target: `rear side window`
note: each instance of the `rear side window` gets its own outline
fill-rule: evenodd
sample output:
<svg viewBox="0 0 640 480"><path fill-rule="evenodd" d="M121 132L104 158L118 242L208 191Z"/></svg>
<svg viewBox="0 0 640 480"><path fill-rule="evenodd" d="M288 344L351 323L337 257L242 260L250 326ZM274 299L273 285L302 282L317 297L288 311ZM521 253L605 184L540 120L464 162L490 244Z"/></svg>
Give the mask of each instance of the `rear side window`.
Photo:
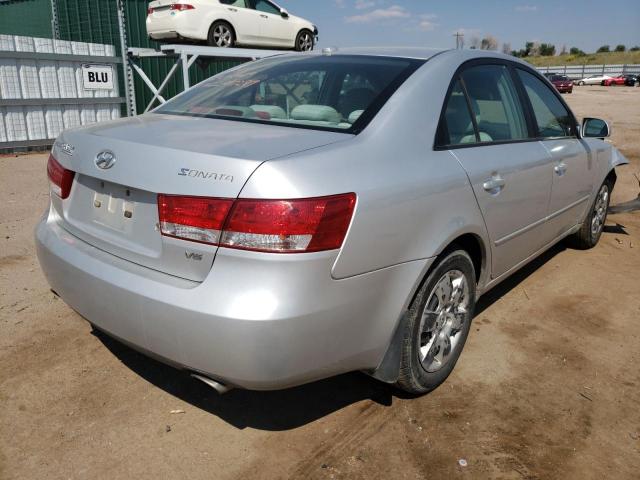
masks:
<svg viewBox="0 0 640 480"><path fill-rule="evenodd" d="M522 81L529 99L531 103L538 130L539 136L543 138L552 138L573 136L573 121L569 112L549 87L532 74L520 69L516 69Z"/></svg>
<svg viewBox="0 0 640 480"><path fill-rule="evenodd" d="M476 143L477 139L473 122L464 91L460 80L457 80L452 89L446 104L443 118L438 131L436 144L439 146L446 146Z"/></svg>
<svg viewBox="0 0 640 480"><path fill-rule="evenodd" d="M529 134L523 107L520 103L516 88L513 82L508 67L501 65L481 65L469 68L462 73L462 78L466 87L481 142L498 142L520 140L528 138Z"/></svg>

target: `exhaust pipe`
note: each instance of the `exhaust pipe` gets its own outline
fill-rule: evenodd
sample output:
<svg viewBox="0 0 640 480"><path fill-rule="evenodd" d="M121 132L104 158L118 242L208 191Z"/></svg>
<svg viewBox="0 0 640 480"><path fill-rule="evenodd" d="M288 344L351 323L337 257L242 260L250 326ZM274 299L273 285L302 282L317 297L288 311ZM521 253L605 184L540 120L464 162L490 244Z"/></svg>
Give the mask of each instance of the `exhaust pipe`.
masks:
<svg viewBox="0 0 640 480"><path fill-rule="evenodd" d="M216 390L218 394L222 395L228 392L234 388L232 386L228 386L210 378L204 376L200 374L195 373L191 373L191 376L201 381Z"/></svg>

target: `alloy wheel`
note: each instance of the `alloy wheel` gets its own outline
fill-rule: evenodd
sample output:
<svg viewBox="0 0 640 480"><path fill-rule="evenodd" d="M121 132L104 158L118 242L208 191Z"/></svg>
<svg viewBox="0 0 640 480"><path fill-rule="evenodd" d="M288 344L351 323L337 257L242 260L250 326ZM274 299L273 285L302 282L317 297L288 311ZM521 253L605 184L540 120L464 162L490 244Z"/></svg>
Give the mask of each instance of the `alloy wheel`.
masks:
<svg viewBox="0 0 640 480"><path fill-rule="evenodd" d="M602 230L606 219L609 199L609 188L607 184L603 184L597 196L592 217L591 228L591 234L594 239L598 237Z"/></svg>
<svg viewBox="0 0 640 480"><path fill-rule="evenodd" d="M213 39L216 46L224 48L230 47L232 43L232 33L228 26L221 24L215 26L213 33Z"/></svg>
<svg viewBox="0 0 640 480"><path fill-rule="evenodd" d="M469 319L469 285L466 277L460 270L451 270L443 275L430 293L421 318L418 354L420 363L427 372L432 373L441 369L448 363L462 336L463 327Z"/></svg>
<svg viewBox="0 0 640 480"><path fill-rule="evenodd" d="M306 32L300 35L298 42L298 49L301 51L310 51L313 47L313 39L310 33Z"/></svg>

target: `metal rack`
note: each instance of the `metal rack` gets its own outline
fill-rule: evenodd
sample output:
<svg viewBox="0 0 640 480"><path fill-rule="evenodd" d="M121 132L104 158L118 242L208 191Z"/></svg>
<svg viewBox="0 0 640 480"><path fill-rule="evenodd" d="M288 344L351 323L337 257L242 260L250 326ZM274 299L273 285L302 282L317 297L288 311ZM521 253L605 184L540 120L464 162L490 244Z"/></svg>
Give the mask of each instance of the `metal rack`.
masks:
<svg viewBox="0 0 640 480"><path fill-rule="evenodd" d="M161 45L160 50L144 48L129 48L127 58L128 66L137 73L153 95L144 112L150 111L155 102L165 103L166 99L161 94L179 67L182 67L183 85L185 91L191 86L189 69L199 57L218 58L228 58L241 59L250 61L289 53L282 50L272 50L212 47L182 44ZM156 57L175 58L175 62L161 83L156 87L136 60L145 57ZM133 91L133 76L125 75L126 87L127 91ZM135 101L131 102L127 98L129 115L136 115Z"/></svg>

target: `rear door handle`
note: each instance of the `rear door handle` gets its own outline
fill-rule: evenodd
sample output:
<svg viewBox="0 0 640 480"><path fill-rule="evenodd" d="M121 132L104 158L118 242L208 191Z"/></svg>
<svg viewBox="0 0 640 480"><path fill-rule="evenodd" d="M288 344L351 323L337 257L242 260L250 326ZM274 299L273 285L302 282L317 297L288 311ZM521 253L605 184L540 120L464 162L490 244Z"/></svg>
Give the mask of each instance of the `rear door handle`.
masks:
<svg viewBox="0 0 640 480"><path fill-rule="evenodd" d="M567 169L567 165L565 163L561 163L554 167L554 171L558 176L562 176L566 173Z"/></svg>
<svg viewBox="0 0 640 480"><path fill-rule="evenodd" d="M494 174L491 178L483 183L483 189L493 195L497 195L506 185L506 181L498 174Z"/></svg>
<svg viewBox="0 0 640 480"><path fill-rule="evenodd" d="M259 15L263 18L268 19L268 16L264 14Z"/></svg>
<svg viewBox="0 0 640 480"><path fill-rule="evenodd" d="M238 10L235 8L228 8L229 11L233 12L237 12Z"/></svg>

